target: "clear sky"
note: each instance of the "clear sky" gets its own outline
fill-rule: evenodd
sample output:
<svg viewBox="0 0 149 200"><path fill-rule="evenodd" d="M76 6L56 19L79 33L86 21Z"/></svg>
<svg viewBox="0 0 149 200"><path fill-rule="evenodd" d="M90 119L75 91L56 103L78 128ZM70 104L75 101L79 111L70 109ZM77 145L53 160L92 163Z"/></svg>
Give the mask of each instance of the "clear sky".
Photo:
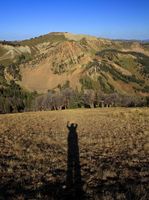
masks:
<svg viewBox="0 0 149 200"><path fill-rule="evenodd" d="M8 40L23 39L32 37L36 36L50 32L64 32L81 33L99 36L100 37L126 39L149 39L149 0L0 0L0 40Z"/></svg>

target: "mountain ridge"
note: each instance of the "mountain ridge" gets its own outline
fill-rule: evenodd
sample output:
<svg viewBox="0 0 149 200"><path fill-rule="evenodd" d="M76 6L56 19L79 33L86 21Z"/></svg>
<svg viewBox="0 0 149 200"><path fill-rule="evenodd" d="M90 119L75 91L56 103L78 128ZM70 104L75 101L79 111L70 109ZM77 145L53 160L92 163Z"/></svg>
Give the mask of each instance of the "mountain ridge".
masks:
<svg viewBox="0 0 149 200"><path fill-rule="evenodd" d="M68 80L71 88L82 90L87 89L100 90L106 93L118 92L119 93L133 95L142 95L140 96L148 95L148 89L149 81L148 77L149 71L149 44L136 41L123 41L100 38L94 36L90 36L82 34L73 34L66 32L56 32L54 33L49 33L45 35L26 40L11 42L4 41L0 43L0 64L5 65L5 77L8 83L13 77L9 75L8 70L10 64L18 65L20 76L23 78L15 81L22 87L29 91L33 91L35 90L40 93L45 93L49 90L53 90L57 89L59 85L64 85Z"/></svg>

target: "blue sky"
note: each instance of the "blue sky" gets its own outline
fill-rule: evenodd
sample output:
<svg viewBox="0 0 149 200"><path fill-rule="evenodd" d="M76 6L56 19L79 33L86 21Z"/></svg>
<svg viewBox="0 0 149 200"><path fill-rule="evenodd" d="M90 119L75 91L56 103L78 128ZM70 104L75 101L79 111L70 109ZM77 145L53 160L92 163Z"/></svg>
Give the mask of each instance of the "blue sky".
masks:
<svg viewBox="0 0 149 200"><path fill-rule="evenodd" d="M149 0L0 0L0 40L8 40L23 39L32 37L36 36L50 32L64 32L81 33L99 36L99 37L127 39L149 39Z"/></svg>

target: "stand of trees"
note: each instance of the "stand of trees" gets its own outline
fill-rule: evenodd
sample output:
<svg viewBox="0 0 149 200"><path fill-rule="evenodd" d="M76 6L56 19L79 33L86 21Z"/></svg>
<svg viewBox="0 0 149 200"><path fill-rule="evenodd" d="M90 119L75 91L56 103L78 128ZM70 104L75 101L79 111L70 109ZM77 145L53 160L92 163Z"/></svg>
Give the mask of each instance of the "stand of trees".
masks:
<svg viewBox="0 0 149 200"><path fill-rule="evenodd" d="M35 92L31 93L24 91L19 85L14 82L16 81L11 81L9 85L7 85L4 87L0 87L0 113L10 113L30 111L47 110L59 110L73 108L79 108L84 107L84 108L107 107L114 107L118 106L129 107L138 107L149 106L149 97L124 96L117 93L114 93L106 94L99 91L95 91L92 89L86 89L81 91L75 90L69 87L67 88L60 88L59 91L48 91L48 93L40 95Z"/></svg>
<svg viewBox="0 0 149 200"><path fill-rule="evenodd" d="M138 107L149 106L149 97L126 96L121 95L117 93L105 94L99 91L95 91L92 89L87 89L79 92L76 90L71 89L73 88L67 88L60 91L54 92L50 91L46 94L38 96L35 100L34 109L35 110L58 110L72 108L78 108L82 107L86 108L105 107L114 107L118 106L127 107Z"/></svg>
<svg viewBox="0 0 149 200"><path fill-rule="evenodd" d="M35 100L36 93L30 93L25 91L17 84L13 80L8 84L7 84L4 86L0 86L0 113L11 113L27 111L32 110L33 105L32 105L34 98Z"/></svg>
<svg viewBox="0 0 149 200"><path fill-rule="evenodd" d="M138 107L149 106L149 97L126 96L121 95L117 93L113 93L107 94L103 93L100 91L96 91L92 89L84 89L80 91L71 89L67 83L64 87L59 87L59 90L55 91L49 91L45 94L40 95L35 92L31 93L23 90L16 82L12 80L8 85L8 83L4 86L0 86L0 113L10 113L30 111L47 110L59 110L73 108L80 108L82 107L87 108L120 106L127 107Z"/></svg>

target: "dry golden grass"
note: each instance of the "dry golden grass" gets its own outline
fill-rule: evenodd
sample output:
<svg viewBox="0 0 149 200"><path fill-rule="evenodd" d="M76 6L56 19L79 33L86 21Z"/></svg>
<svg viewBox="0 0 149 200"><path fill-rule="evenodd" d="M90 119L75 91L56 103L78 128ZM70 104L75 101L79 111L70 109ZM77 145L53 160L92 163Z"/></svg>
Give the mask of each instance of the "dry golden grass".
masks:
<svg viewBox="0 0 149 200"><path fill-rule="evenodd" d="M39 112L32 112L28 113L0 115L0 199L80 199L103 199L107 200L116 199L147 199L149 195L149 108L135 108L131 109L123 108L103 108L101 109L80 109L59 111ZM78 136L79 158L80 160L83 195L79 197L75 195L76 190L68 190L66 186L67 167L68 163L67 157L68 149L67 138L68 136L67 121L73 122L78 124L77 132Z"/></svg>

